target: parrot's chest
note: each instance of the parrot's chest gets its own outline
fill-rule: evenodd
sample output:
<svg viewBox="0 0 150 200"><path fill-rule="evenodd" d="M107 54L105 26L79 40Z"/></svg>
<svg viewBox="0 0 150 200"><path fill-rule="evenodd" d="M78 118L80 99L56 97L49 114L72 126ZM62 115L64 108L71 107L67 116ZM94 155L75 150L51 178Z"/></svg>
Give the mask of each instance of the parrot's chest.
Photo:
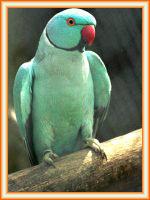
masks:
<svg viewBox="0 0 150 200"><path fill-rule="evenodd" d="M53 118L53 121L60 119L60 125L62 121L66 121L66 123L76 124L78 120L81 121L84 117L85 113L93 113L94 96L93 91L93 84L87 58L81 55L74 55L70 56L66 58L65 56L61 57L50 57L50 62L47 62L47 60L35 69L34 92L33 98L34 106L37 113L37 108L41 114L49 120L49 118Z"/></svg>
<svg viewBox="0 0 150 200"><path fill-rule="evenodd" d="M86 58L82 56L78 57L73 56L70 58L66 59L62 57L61 58L57 57L51 57L50 62L45 62L42 66L38 67L35 80L34 85L35 96L41 97L45 99L48 105L48 106L52 106L52 107L56 105L66 110L69 106L69 105L75 107L76 105L83 104L83 102L85 98L89 100L93 94L93 85L90 71L88 62Z"/></svg>

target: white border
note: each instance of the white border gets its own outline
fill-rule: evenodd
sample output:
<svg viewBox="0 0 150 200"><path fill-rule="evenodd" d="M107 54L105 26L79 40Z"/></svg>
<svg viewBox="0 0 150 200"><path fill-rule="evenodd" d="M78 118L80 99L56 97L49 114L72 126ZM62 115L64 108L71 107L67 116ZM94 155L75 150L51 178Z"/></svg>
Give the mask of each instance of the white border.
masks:
<svg viewBox="0 0 150 200"><path fill-rule="evenodd" d="M10 6L14 8L18 6L30 7L31 6L42 7L43 5L50 8L54 6L64 7L68 7L68 5L72 7L78 7L76 6L84 7L85 5L91 7L97 6L102 7L100 6L111 7L123 7L127 6L132 7L142 6L144 10L144 48L144 85L144 89L143 87L145 97L144 102L144 158L148 158L148 101L148 3L146 2L93 2L95 1L89 2L47 2L41 1L43 2L2 2L2 84L3 82L2 89L2 184L2 198L16 198L14 199L23 198L54 198L52 199L59 198L65 199L72 198L87 198L85 199L93 198L91 199L97 198L101 199L110 198L116 198L114 199L123 198L148 198L148 160L149 159L144 159L144 167L143 172L144 178L144 194L128 194L130 193L116 194L103 193L97 194L91 193L85 194L64 194L66 193L58 194L43 194L45 193L39 194L23 194L7 193L6 182L7 182L6 177L7 172L6 163L6 157L7 159L6 150L7 146L6 141L6 114L7 116L6 109L6 83L6 69L7 58L6 53L6 15L6 7Z"/></svg>

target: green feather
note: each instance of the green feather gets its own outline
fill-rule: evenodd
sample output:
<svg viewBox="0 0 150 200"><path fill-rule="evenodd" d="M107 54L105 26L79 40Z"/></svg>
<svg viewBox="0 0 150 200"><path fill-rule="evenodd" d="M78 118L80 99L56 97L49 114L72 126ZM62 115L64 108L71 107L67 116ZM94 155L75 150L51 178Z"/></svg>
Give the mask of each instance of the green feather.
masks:
<svg viewBox="0 0 150 200"><path fill-rule="evenodd" d="M48 23L41 36L36 54L34 58L31 61L20 66L14 84L14 104L19 128L29 153L30 160L35 164L42 161L44 153L49 150L61 156L62 155L76 151L82 148L84 143L88 138L92 138L94 118L94 108L99 111L102 107L106 110L110 98L111 84L105 67L100 58L93 52L86 51L81 53L78 49L69 51L69 47L76 46L81 39L81 29L88 24L97 25L94 17L88 13L80 9L69 9L55 16ZM72 28L66 26L66 19L69 17L74 17L77 24ZM68 48L68 50L57 48L51 44L47 34L48 34L53 43L63 48ZM106 111L102 114L101 119L105 118ZM62 26L65 22L65 27L63 30ZM51 28L51 23L53 24Z"/></svg>
<svg viewBox="0 0 150 200"><path fill-rule="evenodd" d="M93 135L95 138L98 126L102 126L104 120L105 120L108 110L110 102L111 92L111 84L109 76L107 72L107 70L104 64L100 58L97 54L91 51L86 51L86 53L90 66L94 88L94 107L95 109L93 131Z"/></svg>

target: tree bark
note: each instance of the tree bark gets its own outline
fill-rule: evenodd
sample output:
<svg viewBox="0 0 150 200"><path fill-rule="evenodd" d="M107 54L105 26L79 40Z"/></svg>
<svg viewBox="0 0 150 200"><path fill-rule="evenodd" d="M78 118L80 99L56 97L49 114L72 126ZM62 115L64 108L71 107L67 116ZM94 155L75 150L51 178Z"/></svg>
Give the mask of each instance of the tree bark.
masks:
<svg viewBox="0 0 150 200"><path fill-rule="evenodd" d="M121 136L100 144L103 150L104 149L108 159L107 161L102 161L100 156L96 153L89 149L86 149L61 157L55 162L56 168L52 166L47 166L44 162L36 166L13 173L9 175L8 180L8 190L17 192L18 191L36 191L40 192L49 191L55 191L59 192L68 191L79 191L77 192L86 191L90 192L95 191L141 191L142 185L142 129L140 129Z"/></svg>

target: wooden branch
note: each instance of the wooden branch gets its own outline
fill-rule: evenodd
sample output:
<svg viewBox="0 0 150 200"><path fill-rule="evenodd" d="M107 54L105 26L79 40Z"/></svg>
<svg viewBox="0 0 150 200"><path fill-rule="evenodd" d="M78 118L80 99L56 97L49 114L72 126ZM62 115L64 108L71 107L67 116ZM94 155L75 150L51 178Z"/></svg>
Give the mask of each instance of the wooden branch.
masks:
<svg viewBox="0 0 150 200"><path fill-rule="evenodd" d="M17 172L9 175L8 181L8 185L9 191L36 191L40 192L49 191L111 191L140 191L142 184L142 160L141 162L142 154L142 129L138 130L100 144L104 150L108 157L108 161L102 162L101 158L94 152L89 149L85 149L80 151L60 158L55 162L56 168L47 166L46 164L42 163L40 165L36 166L23 170Z"/></svg>

